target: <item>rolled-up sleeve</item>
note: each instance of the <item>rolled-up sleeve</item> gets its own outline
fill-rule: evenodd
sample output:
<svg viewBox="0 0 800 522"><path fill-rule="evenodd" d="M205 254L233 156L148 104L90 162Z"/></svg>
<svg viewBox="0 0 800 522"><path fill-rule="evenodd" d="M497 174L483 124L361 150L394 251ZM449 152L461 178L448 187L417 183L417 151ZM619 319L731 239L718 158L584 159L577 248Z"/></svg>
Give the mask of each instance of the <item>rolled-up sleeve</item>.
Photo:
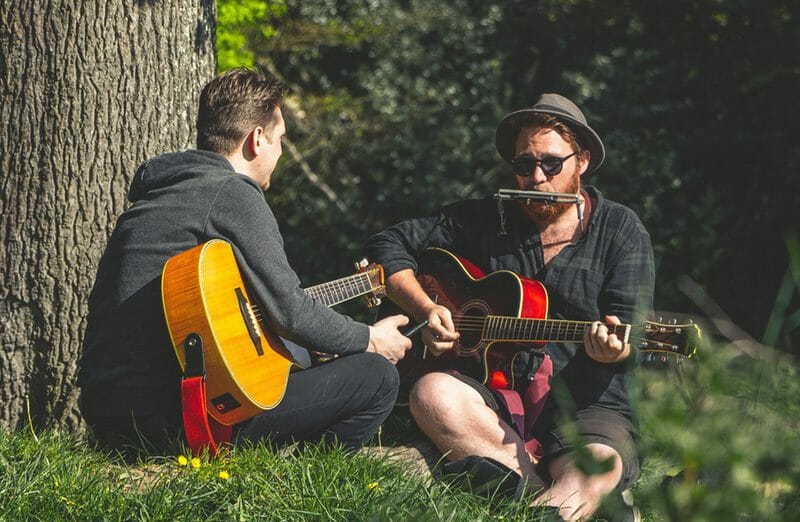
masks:
<svg viewBox="0 0 800 522"><path fill-rule="evenodd" d="M370 237L365 246L365 252L368 258L382 265L387 277L404 269L410 269L416 272L418 268L416 258L420 252L429 246L437 246L449 244L450 229L447 225L450 221L444 213L442 214L404 221L390 227L385 230Z"/></svg>

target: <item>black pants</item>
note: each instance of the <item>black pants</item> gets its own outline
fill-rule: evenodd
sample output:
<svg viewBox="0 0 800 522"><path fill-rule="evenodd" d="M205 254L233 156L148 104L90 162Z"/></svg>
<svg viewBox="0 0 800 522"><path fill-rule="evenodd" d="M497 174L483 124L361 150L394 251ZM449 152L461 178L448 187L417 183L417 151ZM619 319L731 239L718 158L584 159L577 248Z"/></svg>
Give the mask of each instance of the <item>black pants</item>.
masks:
<svg viewBox="0 0 800 522"><path fill-rule="evenodd" d="M285 397L277 406L241 424L237 437L237 443L248 441L255 442L268 437L277 446L297 441L337 440L346 447L356 449L362 446L375 432L392 410L398 392L399 376L395 367L385 357L371 353L359 353L336 359L311 368L290 374Z"/></svg>
<svg viewBox="0 0 800 522"><path fill-rule="evenodd" d="M338 358L308 369L291 373L284 398L276 407L238 425L234 431L236 444L259 441L265 439L279 447L296 441L337 441L350 449L360 448L375 432L392 410L398 392L399 378L396 368L385 357L372 353L360 353ZM118 450L131 457L147 454L175 454L182 438L180 412L175 415L158 415L139 417L86 417L99 445L104 448Z"/></svg>

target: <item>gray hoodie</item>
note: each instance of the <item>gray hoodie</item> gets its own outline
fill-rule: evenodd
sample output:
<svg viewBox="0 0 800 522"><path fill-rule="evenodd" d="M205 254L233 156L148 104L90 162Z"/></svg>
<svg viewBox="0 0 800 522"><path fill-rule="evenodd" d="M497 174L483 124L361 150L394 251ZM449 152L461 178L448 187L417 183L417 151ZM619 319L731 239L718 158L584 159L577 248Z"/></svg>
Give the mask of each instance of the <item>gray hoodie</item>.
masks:
<svg viewBox="0 0 800 522"><path fill-rule="evenodd" d="M225 157L206 151L194 150L157 156L140 166L132 182L128 197L132 204L119 218L100 262L97 277L89 301L89 314L78 383L82 390L82 412L88 416L122 416L179 413L180 370L169 337L161 305L161 273L166 260L175 255L215 237L231 243L245 279L251 286L251 298L260 303L267 323L274 332L301 345L331 354L345 354L366 351L369 338L368 327L336 312L312 299L302 290L299 279L288 263L278 225L260 187L249 178L235 172Z"/></svg>

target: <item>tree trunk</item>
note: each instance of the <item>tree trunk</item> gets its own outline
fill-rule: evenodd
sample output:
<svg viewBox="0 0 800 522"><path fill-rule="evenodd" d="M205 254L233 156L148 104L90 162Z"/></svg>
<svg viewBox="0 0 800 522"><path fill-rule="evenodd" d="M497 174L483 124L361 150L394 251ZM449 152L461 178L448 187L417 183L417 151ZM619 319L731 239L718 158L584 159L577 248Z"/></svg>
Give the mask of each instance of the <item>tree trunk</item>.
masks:
<svg viewBox="0 0 800 522"><path fill-rule="evenodd" d="M102 250L119 214L127 205L127 188L137 165L154 154L193 147L195 113L200 88L215 72L215 0L93 0L82 2L63 0L4 0L0 6L0 121L4 127L0 134L0 339L0 428L17 429L31 419L34 429L46 427L77 429L82 425L77 408L76 373L86 319L88 297Z"/></svg>

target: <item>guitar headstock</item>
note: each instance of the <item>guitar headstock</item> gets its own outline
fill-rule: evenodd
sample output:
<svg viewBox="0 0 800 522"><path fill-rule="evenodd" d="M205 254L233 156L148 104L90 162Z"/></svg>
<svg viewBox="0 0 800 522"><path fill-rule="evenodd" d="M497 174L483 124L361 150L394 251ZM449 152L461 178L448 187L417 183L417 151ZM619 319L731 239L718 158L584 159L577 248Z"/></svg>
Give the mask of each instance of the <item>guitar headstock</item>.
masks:
<svg viewBox="0 0 800 522"><path fill-rule="evenodd" d="M386 292L383 269L381 265L376 263L369 263L365 258L355 263L356 272L366 275L369 284L370 292L365 295L366 302L368 307L374 307L381 304L381 298L386 297Z"/></svg>
<svg viewBox="0 0 800 522"><path fill-rule="evenodd" d="M697 352L702 335L702 331L697 324L691 322L677 325L677 321L666 323L647 321L640 332L638 346L642 352L655 352L682 356L691 359Z"/></svg>

